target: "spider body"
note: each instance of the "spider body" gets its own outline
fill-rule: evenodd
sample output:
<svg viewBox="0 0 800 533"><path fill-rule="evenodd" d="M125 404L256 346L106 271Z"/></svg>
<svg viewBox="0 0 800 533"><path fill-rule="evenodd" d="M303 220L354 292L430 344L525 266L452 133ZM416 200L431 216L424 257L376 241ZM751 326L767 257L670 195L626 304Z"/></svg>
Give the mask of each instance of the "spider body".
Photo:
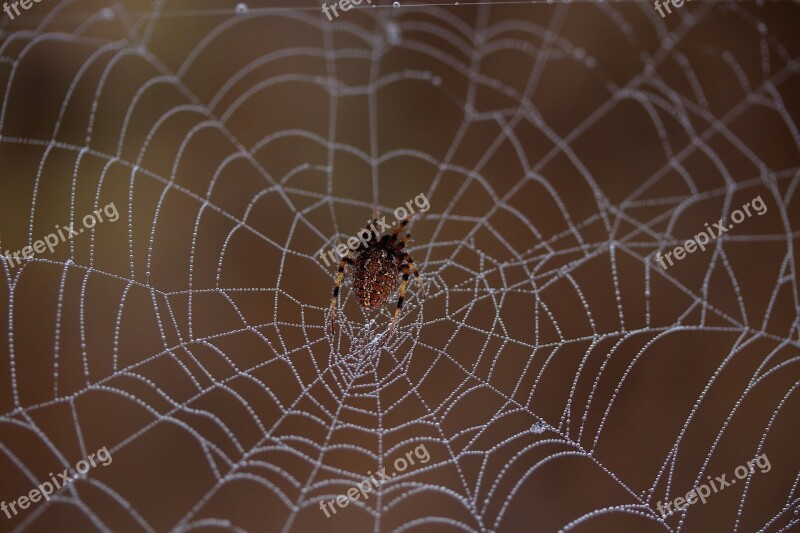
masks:
<svg viewBox="0 0 800 533"><path fill-rule="evenodd" d="M334 312L345 271L345 265L351 265L351 282L359 305L366 311L378 310L397 289L398 277L402 275L396 309L392 321L390 331L394 329L399 313L403 305L410 272L419 280L419 274L411 257L404 249L411 237L408 233L400 240L399 235L410 221L407 217L398 226L394 234L381 236L370 231L370 238L366 243L362 242L355 252L355 260L347 255L341 259L333 291L330 310L330 323L332 327L335 316ZM375 220L367 228L374 224Z"/></svg>
<svg viewBox="0 0 800 533"><path fill-rule="evenodd" d="M373 310L381 307L397 288L398 277L403 265L403 255L387 244L382 245L379 243L361 252L354 262L354 266L351 271L351 281L358 302L366 310Z"/></svg>

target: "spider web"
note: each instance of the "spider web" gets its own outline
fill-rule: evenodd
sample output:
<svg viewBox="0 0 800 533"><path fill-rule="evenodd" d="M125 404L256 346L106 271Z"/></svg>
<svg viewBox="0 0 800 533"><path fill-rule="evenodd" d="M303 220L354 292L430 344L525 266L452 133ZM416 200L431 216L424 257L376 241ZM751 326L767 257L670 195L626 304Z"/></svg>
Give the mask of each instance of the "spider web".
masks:
<svg viewBox="0 0 800 533"><path fill-rule="evenodd" d="M2 495L7 503L105 445L114 459L2 524L11 529L131 530L340 531L688 530L787 531L798 525L800 332L797 274L800 52L798 6L791 3L687 3L662 19L650 3L469 4L358 8L327 22L316 3L96 2L80 0L34 6L0 27L0 143L2 251L21 248L113 201L122 215L14 269L2 259L6 336L0 344ZM375 210L393 220L393 210L423 193L432 207L412 220L410 252L420 269L426 297L413 279L394 335L383 344L395 301L366 314L343 283L336 335L327 334L325 320L335 267L323 265L317 254L354 235ZM664 271L654 260L759 195L769 212L746 219L717 241ZM711 477L727 473L763 453L773 466L665 519L655 509ZM422 444L431 455L327 519L319 503L330 500Z"/></svg>

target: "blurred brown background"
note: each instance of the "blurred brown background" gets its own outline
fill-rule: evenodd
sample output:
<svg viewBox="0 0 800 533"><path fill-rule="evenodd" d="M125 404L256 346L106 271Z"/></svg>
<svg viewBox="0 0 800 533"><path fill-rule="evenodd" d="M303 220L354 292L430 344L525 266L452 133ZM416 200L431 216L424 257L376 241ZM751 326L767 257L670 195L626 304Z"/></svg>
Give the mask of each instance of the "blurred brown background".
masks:
<svg viewBox="0 0 800 533"><path fill-rule="evenodd" d="M0 500L10 502L105 445L114 461L0 524L0 530L493 531L786 531L798 526L800 374L797 267L800 86L800 6L791 2L689 2L662 20L650 2L505 4L361 7L328 22L316 2L77 2L37 3L14 20L0 21L0 249L15 251L113 201L122 215L13 270L3 263L0 299ZM394 312L394 297L377 316L362 312L344 283L337 335L323 328L335 271L315 256L356 233L376 208L384 216L422 192L431 209L413 220L411 252L424 278L426 298L412 281L396 335L382 347L376 340ZM391 481L363 507L352 504L326 520L319 506L423 442L432 459ZM653 260L760 194L769 210L734 227L720 242L664 271ZM727 473L764 452L773 466L660 523L655 503L684 495L698 482ZM530 428L540 419L548 425L540 434Z"/></svg>

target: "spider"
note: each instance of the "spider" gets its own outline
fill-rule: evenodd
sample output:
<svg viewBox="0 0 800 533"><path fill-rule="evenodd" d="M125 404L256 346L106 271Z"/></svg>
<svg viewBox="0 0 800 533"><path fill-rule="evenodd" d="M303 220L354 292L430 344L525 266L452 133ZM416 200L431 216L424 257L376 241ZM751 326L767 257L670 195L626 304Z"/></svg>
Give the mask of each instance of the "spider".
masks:
<svg viewBox="0 0 800 533"><path fill-rule="evenodd" d="M363 241L356 250L356 259L351 259L348 254L341 259L336 277L330 309L330 328L332 332L337 300L347 264L351 266L351 281L358 302L364 310L371 311L380 308L397 288L397 276L402 272L402 281L399 287L399 296L389 332L392 333L403 305L410 272L414 274L424 294L419 273L411 256L403 250L411 238L410 232L401 239L397 238L409 223L410 215L402 221L392 235L381 235L370 231L370 238L365 245ZM378 220L372 220L372 225ZM366 229L371 228L369 223Z"/></svg>

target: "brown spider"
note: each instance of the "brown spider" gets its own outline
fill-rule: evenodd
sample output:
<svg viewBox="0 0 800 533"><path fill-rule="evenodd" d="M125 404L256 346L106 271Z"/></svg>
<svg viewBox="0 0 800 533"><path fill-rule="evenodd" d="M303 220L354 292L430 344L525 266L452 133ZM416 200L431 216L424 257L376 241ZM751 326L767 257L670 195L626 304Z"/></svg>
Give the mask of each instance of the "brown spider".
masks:
<svg viewBox="0 0 800 533"><path fill-rule="evenodd" d="M413 272L419 283L420 276L410 255L403 251L411 237L410 233L398 241L398 236L409 223L410 216L402 221L392 235L384 235L378 240L379 234L370 232L370 238L366 245L362 242L355 251L357 254L354 261L347 255L341 259L336 277L330 309L330 328L332 332L337 300L345 270L345 264L351 265L351 281L357 300L364 310L370 311L380 308L391 295L397 286L397 277L402 272L402 281L399 288L399 295L389 333L393 332L399 313L402 308L409 279L409 272ZM373 220L373 224L378 220Z"/></svg>

